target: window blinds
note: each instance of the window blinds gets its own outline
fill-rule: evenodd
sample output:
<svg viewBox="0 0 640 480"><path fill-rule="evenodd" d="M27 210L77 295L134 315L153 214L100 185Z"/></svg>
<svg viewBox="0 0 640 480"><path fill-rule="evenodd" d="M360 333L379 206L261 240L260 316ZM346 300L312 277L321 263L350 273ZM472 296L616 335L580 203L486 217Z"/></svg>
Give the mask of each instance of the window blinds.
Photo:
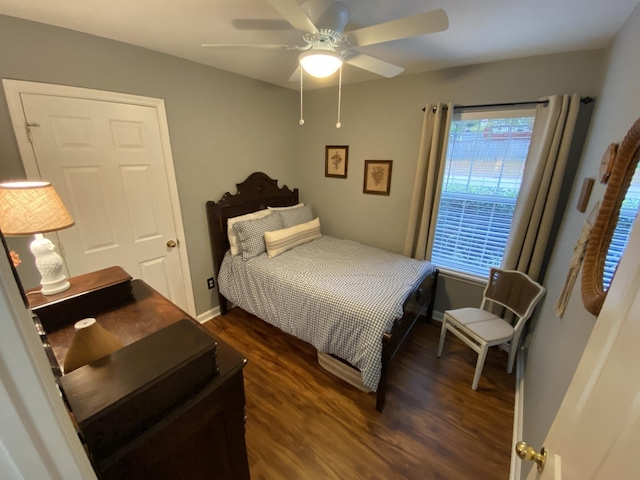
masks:
<svg viewBox="0 0 640 480"><path fill-rule="evenodd" d="M440 267L483 277L487 277L490 267L500 265L507 241L530 143L535 111L529 109L493 112L478 112L457 114L452 123L448 145L441 198L439 206L431 261Z"/></svg>
<svg viewBox="0 0 640 480"><path fill-rule="evenodd" d="M631 183L621 207L617 225L614 231L611 243L605 259L605 265L603 279L604 290L607 290L611 282L620 259L626 247L633 223L638 211L640 204L640 175L638 172L640 169L640 164L637 166Z"/></svg>

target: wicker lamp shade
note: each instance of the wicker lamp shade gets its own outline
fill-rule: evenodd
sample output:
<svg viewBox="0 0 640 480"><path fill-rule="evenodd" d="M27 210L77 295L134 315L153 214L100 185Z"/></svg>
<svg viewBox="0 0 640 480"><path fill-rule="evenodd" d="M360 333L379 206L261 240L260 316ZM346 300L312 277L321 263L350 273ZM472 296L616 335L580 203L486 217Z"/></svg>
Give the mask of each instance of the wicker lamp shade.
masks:
<svg viewBox="0 0 640 480"><path fill-rule="evenodd" d="M30 235L55 231L73 226L74 222L51 183L45 182L12 182L0 184L0 229L6 235Z"/></svg>

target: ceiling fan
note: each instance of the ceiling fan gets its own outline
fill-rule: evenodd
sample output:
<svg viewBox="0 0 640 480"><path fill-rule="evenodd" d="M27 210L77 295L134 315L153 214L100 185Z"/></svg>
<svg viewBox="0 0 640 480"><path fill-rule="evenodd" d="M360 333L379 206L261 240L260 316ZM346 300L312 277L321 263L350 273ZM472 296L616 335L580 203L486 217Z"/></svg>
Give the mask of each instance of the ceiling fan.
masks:
<svg viewBox="0 0 640 480"><path fill-rule="evenodd" d="M448 19L444 10L438 9L371 26L344 32L349 19L349 10L345 5L335 0L310 0L300 5L294 0L267 0L291 26L301 32L304 45L263 44L204 44L203 47L236 47L295 50L303 52L299 55L300 67L311 75L320 78L328 77L334 73L345 63L388 78L394 77L402 72L403 68L363 53L360 48L381 43L443 31L449 27ZM234 28L242 30L271 30L282 29L288 26L281 20L268 20L238 19L233 21ZM301 74L298 67L289 80L294 82Z"/></svg>

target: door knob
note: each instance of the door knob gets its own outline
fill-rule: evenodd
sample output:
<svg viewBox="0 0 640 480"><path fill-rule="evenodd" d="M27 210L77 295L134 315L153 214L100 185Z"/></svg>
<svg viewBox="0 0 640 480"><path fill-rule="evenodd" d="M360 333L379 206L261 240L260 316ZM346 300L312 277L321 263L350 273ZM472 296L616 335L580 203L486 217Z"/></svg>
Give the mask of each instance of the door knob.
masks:
<svg viewBox="0 0 640 480"><path fill-rule="evenodd" d="M540 452L537 452L525 442L521 441L516 444L515 450L517 454L522 460L533 461L537 464L537 470L541 473L543 470L546 462L547 456L547 449L544 447L542 447Z"/></svg>
<svg viewBox="0 0 640 480"><path fill-rule="evenodd" d="M168 248L175 248L177 245L176 241L172 240L168 240L166 244Z"/></svg>

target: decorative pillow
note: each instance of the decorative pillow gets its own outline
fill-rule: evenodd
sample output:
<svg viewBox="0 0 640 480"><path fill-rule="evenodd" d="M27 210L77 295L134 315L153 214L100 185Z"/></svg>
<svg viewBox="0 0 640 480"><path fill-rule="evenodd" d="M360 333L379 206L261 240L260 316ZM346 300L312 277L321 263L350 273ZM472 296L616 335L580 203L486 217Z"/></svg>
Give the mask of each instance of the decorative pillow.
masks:
<svg viewBox="0 0 640 480"><path fill-rule="evenodd" d="M266 231L270 231L282 229L282 223L279 215L268 215L258 219L235 222L233 226L237 233L240 241L243 260L247 260L266 252L266 247L264 237Z"/></svg>
<svg viewBox="0 0 640 480"><path fill-rule="evenodd" d="M319 218L316 218L311 221L288 228L274 231L265 231L264 236L268 256L272 258L290 249L321 237L321 232Z"/></svg>
<svg viewBox="0 0 640 480"><path fill-rule="evenodd" d="M281 217L284 228L288 228L297 225L311 221L314 217L313 218L313 213L310 205L306 205L301 207L288 210L279 210L275 212Z"/></svg>
<svg viewBox="0 0 640 480"><path fill-rule="evenodd" d="M295 209L304 206L304 203L299 203L297 204L292 206L282 207L272 207L268 206L267 209L273 211L278 211Z"/></svg>
<svg viewBox="0 0 640 480"><path fill-rule="evenodd" d="M241 247L237 232L232 226L237 222L262 218L273 213L269 209L266 209L227 219L227 230L230 247L231 255L235 256L241 253Z"/></svg>

